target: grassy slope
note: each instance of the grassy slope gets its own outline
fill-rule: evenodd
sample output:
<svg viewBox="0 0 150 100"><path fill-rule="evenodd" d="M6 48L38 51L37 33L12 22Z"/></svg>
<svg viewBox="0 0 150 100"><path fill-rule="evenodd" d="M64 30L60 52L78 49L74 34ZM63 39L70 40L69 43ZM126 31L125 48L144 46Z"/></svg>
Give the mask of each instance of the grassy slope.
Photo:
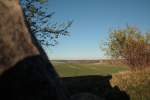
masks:
<svg viewBox="0 0 150 100"><path fill-rule="evenodd" d="M118 73L113 75L113 77L111 81L112 85L115 85L120 86L118 87L122 90L124 90L130 95L131 99L132 100L150 100L150 68L146 68L148 69L137 71L129 71Z"/></svg>
<svg viewBox="0 0 150 100"><path fill-rule="evenodd" d="M119 66L102 64L104 65L100 64L96 64L92 63L88 64L84 63L86 64L82 63L83 64L79 63L54 63L52 64L56 67L55 68L61 77L62 76L74 76L89 75L106 75L116 73L120 71L124 71L129 69L125 66Z"/></svg>

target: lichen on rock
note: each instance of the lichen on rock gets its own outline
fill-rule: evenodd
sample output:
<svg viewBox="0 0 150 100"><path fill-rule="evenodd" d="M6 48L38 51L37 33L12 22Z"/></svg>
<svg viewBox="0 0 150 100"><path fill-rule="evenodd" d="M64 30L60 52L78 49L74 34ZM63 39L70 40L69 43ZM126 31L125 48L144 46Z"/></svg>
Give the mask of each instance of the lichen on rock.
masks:
<svg viewBox="0 0 150 100"><path fill-rule="evenodd" d="M14 65L18 61L26 57L38 54L38 50L36 48L33 44L31 40L31 37L25 24L23 15L22 10L19 4L19 0L0 0L0 68L5 69L6 69L9 67Z"/></svg>

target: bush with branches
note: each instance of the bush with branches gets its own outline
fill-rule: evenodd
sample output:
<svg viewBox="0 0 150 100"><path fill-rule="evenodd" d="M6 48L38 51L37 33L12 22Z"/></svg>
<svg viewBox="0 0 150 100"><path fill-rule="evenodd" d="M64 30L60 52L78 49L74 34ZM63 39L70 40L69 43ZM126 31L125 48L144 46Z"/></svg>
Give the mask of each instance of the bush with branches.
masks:
<svg viewBox="0 0 150 100"><path fill-rule="evenodd" d="M123 59L127 64L133 68L137 68L141 67L150 66L150 34L149 32L145 33L142 33L139 29L135 27L127 26L126 28L122 29L113 30L110 34L108 42L106 42L106 50L105 48L107 55L108 55L114 58L121 59Z"/></svg>

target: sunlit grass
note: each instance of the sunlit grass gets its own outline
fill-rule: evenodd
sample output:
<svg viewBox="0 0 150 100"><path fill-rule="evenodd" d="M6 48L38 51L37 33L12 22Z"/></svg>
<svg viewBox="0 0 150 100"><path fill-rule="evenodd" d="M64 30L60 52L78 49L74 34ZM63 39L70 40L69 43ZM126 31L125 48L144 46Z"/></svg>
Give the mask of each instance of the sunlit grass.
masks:
<svg viewBox="0 0 150 100"><path fill-rule="evenodd" d="M76 76L91 75L110 75L114 73L121 72L119 71L124 71L128 70L128 67L121 65L120 66L118 65L103 64L87 63L68 63L64 62L66 63L53 63L54 66L56 70L59 74L61 76L67 77L70 76Z"/></svg>
<svg viewBox="0 0 150 100"><path fill-rule="evenodd" d="M132 100L150 100L150 68L146 68L146 69L134 71L130 71L122 72L115 74L113 74L113 77L111 81L112 85L115 85L119 86L120 89L125 91L130 95L131 99Z"/></svg>

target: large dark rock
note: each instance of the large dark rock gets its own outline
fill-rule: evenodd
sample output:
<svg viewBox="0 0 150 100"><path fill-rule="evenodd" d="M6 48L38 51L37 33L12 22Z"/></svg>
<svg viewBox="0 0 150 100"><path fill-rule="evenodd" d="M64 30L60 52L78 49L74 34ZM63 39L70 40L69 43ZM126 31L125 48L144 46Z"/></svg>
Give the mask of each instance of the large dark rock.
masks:
<svg viewBox="0 0 150 100"><path fill-rule="evenodd" d="M71 98L81 98L81 100L85 100L82 98L86 98L90 97L89 98L89 99L85 99L86 100L91 100L93 99L90 99L91 98L92 98L94 99L92 100L97 100L97 97L99 97L99 100L130 100L129 96L126 92L122 91L116 86L117 87L112 87L110 83L111 82L109 82L112 77L110 76L102 76L96 75L98 76L86 76L70 77L66 77L62 78L64 85L64 86L68 88L68 90L73 97ZM89 93L91 94L86 94L85 96L85 93Z"/></svg>
<svg viewBox="0 0 150 100"><path fill-rule="evenodd" d="M91 93L78 93L78 94L71 96L71 100L105 100L105 99Z"/></svg>
<svg viewBox="0 0 150 100"><path fill-rule="evenodd" d="M69 92L74 95L74 94L87 92L95 94L100 96L104 96L106 93L106 92L112 88L109 82L109 81L111 78L111 76L94 76L90 75L92 76L86 76L70 77L66 77L62 78L62 80L64 84L68 89Z"/></svg>
<svg viewBox="0 0 150 100"><path fill-rule="evenodd" d="M5 72L0 76L0 96L1 100L69 100L69 98L66 93L65 89L61 84L61 82L58 76L55 72L52 65L47 65L47 63L45 63L41 57L42 56L34 56L25 59L19 62L13 67Z"/></svg>

